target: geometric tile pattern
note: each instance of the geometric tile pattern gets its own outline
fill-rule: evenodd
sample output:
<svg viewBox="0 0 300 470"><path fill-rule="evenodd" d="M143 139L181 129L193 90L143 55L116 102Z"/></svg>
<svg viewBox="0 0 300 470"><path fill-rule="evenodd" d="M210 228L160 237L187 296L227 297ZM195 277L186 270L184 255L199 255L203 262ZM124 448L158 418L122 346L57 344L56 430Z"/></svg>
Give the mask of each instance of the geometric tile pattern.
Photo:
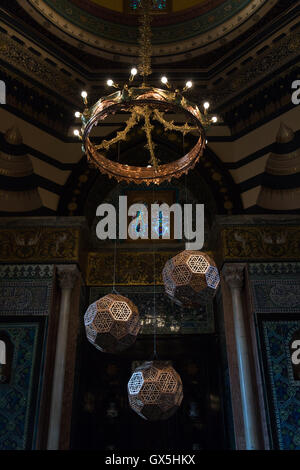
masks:
<svg viewBox="0 0 300 470"><path fill-rule="evenodd" d="M267 363L267 370L271 391L271 397L276 434L279 449L286 450L300 450L300 381L295 381L293 377L291 358L289 346L290 341L294 333L300 329L300 320L285 320L279 321L264 320L262 323L263 335L265 346L263 353L265 354Z"/></svg>
<svg viewBox="0 0 300 470"><path fill-rule="evenodd" d="M209 267L209 263L208 262L203 256L199 255L191 255L188 259L187 264L190 269L193 273L205 273Z"/></svg>
<svg viewBox="0 0 300 470"><path fill-rule="evenodd" d="M132 409L140 416L145 419L150 421L165 420L172 416L180 406L183 398L183 392L181 379L177 372L167 363L160 361L149 361L144 363L135 370L128 383L128 391L129 403Z"/></svg>
<svg viewBox="0 0 300 470"><path fill-rule="evenodd" d="M216 289L220 281L218 270L217 268L213 266L209 266L209 267L206 272L206 280L208 287L213 288L211 289Z"/></svg>
<svg viewBox="0 0 300 470"><path fill-rule="evenodd" d="M284 275L287 278L292 275L296 274L300 274L300 263L294 262L272 262L274 263L268 262L270 263L249 263L248 268L249 274L255 278L262 276L266 279L266 275L270 275L275 276L280 275L280 276Z"/></svg>
<svg viewBox="0 0 300 470"><path fill-rule="evenodd" d="M48 315L51 307L54 266L50 265L2 265L0 268L0 315Z"/></svg>
<svg viewBox="0 0 300 470"><path fill-rule="evenodd" d="M300 311L300 278L297 279L266 279L252 280L251 284L252 286L253 300L255 311L259 313L270 313L274 312L283 313L296 313Z"/></svg>
<svg viewBox="0 0 300 470"><path fill-rule="evenodd" d="M144 380L142 372L134 372L128 384L128 390L131 395L137 395L140 391L143 385L144 381Z"/></svg>
<svg viewBox="0 0 300 470"><path fill-rule="evenodd" d="M162 275L166 293L176 304L191 307L201 304L206 304L210 302L216 293L220 280L218 270L214 261L205 253L199 251L185 250L166 262Z"/></svg>
<svg viewBox="0 0 300 470"><path fill-rule="evenodd" d="M260 334L260 341L259 345L264 375L265 391L268 402L268 415L271 426L272 440L271 447L284 450L300 450L300 380L295 378L292 361L291 344L300 327L300 262L265 262L263 263L250 263L248 267L252 296L252 302ZM289 239L288 243L291 254L296 248ZM295 242L300 230L294 226ZM275 237L277 231L273 231Z"/></svg>
<svg viewBox="0 0 300 470"><path fill-rule="evenodd" d="M103 352L112 353L117 353L122 351L132 345L135 341L141 327L138 310L134 303L125 297L114 294L108 294L90 305L85 313L84 320L87 338L95 347Z"/></svg>
<svg viewBox="0 0 300 470"><path fill-rule="evenodd" d="M8 334L14 347L12 363L12 373L11 380L9 384L0 385L0 450L19 450L32 449L33 446L30 428L32 427L32 422L37 412L37 405L33 396L33 389L32 385L34 378L35 365L37 361L38 355L42 352L37 350L37 345L39 333L39 323L1 323L0 329Z"/></svg>

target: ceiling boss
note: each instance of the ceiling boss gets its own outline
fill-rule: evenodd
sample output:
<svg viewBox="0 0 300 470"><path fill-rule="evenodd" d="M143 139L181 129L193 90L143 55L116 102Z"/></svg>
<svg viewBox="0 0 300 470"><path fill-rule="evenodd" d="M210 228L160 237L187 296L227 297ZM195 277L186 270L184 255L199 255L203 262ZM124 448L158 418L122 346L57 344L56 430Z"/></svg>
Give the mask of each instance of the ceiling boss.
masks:
<svg viewBox="0 0 300 470"><path fill-rule="evenodd" d="M137 68L133 67L128 82L121 87L111 79L107 80L107 86L117 88L115 92L98 100L92 107L88 108L87 92L83 91L81 95L84 101L85 108L83 113L78 112L74 113L77 118L81 117L82 123L81 130L76 129L73 133L83 141L83 150L86 154L89 164L110 177L114 177L118 182L123 180L136 183L159 184L164 181L170 181L173 177L178 178L194 167L203 153L206 141L205 134L205 129L217 121L217 117L208 115L209 103L205 102L203 106L204 112L202 113L197 105L189 101L184 95L193 85L191 81L187 81L183 90L173 89L165 76L160 79L165 89L155 88L147 84L147 77L152 74L151 63L151 12L153 0L142 0L140 4L141 8L139 32L139 38L140 64ZM156 144L153 140L153 131L155 127L161 125L165 132L169 131L178 132L184 136L191 132L197 139L196 143L187 153L177 160L165 163L156 156ZM112 146L126 140L129 134L137 125L144 132L149 159L140 166L134 166L108 158L106 153ZM95 144L91 135L92 129L111 116L119 112L129 113L130 117L124 124L123 130L118 131L115 137L110 140L104 140L99 144ZM170 114L184 115L184 124L176 124L170 118ZM137 75L142 77L142 83L138 86L133 85Z"/></svg>

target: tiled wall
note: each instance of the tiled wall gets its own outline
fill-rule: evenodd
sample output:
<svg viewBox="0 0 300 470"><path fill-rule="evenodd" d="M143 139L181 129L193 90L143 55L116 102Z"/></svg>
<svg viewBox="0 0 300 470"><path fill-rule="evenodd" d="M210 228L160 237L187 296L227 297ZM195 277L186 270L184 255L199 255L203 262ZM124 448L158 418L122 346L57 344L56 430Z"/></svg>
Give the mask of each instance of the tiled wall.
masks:
<svg viewBox="0 0 300 470"><path fill-rule="evenodd" d="M300 263L261 263L249 265L249 271L253 305L257 326L257 335L261 364L263 373L267 411L272 448L287 450L300 450L300 380L295 380L293 374L290 347L290 341L296 331L300 330Z"/></svg>
<svg viewBox="0 0 300 470"><path fill-rule="evenodd" d="M36 433L39 415L41 391L43 380L43 371L48 321L48 316L50 312L52 297L54 267L50 265L1 265L0 270L0 332L9 338L13 351L11 363L11 375L9 383L0 383L0 450L19 450L35 448Z"/></svg>

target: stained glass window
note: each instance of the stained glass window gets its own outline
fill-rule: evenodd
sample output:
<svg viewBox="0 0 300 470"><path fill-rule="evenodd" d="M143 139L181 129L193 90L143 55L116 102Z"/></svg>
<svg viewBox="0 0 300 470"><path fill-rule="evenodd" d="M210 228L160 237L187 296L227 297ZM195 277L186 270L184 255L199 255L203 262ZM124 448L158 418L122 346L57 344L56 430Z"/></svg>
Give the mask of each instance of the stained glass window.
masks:
<svg viewBox="0 0 300 470"><path fill-rule="evenodd" d="M130 235L132 239L135 239L137 235L140 238L144 238L145 236L148 240L148 210L147 213L143 213L142 211L138 211L135 220L134 218L135 223L129 227L129 235Z"/></svg>
<svg viewBox="0 0 300 470"><path fill-rule="evenodd" d="M153 217L149 224L150 215L148 211L148 207L145 203L146 212L138 211L134 219L134 223L130 225L129 230L129 234L132 239L140 238L144 238L148 239L149 234L148 233L151 229L150 223L152 224L152 228L161 240L162 237L170 238L170 216L164 216L163 212L160 211L157 217Z"/></svg>
<svg viewBox="0 0 300 470"><path fill-rule="evenodd" d="M137 241L139 240L144 243L147 239L152 244L155 237L151 238L152 231L158 236L157 240L168 242L174 239L174 218L173 213L169 214L161 210L152 214L151 209L151 205L154 203L161 206L165 202L170 208L176 201L176 192L172 189L163 189L155 193L155 198L153 201L153 194L152 190L135 190L131 189L126 192L128 209L133 204L142 204L142 207L132 216L128 217L128 231L129 235L128 242Z"/></svg>
<svg viewBox="0 0 300 470"><path fill-rule="evenodd" d="M168 0L153 0L153 4L152 9L156 11L157 12L166 12L168 9ZM129 0L129 9L133 11L135 11L139 8L141 0Z"/></svg>
<svg viewBox="0 0 300 470"><path fill-rule="evenodd" d="M163 217L163 213L160 211L158 216L157 218L153 217L153 228L155 232L159 237L160 238L164 236L165 237L170 237L170 218L168 217Z"/></svg>

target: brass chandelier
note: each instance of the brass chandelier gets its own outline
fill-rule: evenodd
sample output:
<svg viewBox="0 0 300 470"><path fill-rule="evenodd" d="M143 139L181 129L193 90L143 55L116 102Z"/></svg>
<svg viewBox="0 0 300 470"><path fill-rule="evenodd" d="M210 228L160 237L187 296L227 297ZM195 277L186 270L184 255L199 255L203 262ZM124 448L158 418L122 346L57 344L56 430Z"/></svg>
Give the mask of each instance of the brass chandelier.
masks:
<svg viewBox="0 0 300 470"><path fill-rule="evenodd" d="M85 108L83 113L76 112L75 117L81 118L82 124L81 130L75 129L73 133L83 141L83 150L86 154L89 164L97 169L102 173L114 178L119 182L123 180L136 183L159 184L164 181L170 181L173 177L177 178L194 168L202 154L206 144L205 129L217 121L217 117L208 115L209 102L203 104L204 112L202 113L197 105L189 101L183 94L193 86L192 81L187 81L185 87L181 90L172 88L168 81L167 77L162 77L161 81L166 88L162 89L149 86L146 82L148 76L152 74L151 65L151 14L152 0L142 0L139 33L140 66L131 69L131 74L128 82L121 87L111 79L107 80L107 85L118 89L114 93L100 98L92 107L88 108L87 92L83 91L81 95L84 101ZM172 162L162 163L156 155L155 149L156 145L153 141L152 132L155 126L154 121L162 125L165 131L172 131L179 132L184 136L189 133L193 133L197 138L195 145L182 157ZM146 147L149 153L149 160L146 166L134 166L109 159L105 154L114 144L119 144L127 138L129 132L139 125L146 137ZM109 140L104 140L98 145L94 144L90 136L92 129L117 112L131 113L122 131L117 132L116 136ZM185 125L178 125L166 117L165 113L179 113L185 115ZM138 86L133 86L133 82L138 74L142 76L142 83Z"/></svg>

